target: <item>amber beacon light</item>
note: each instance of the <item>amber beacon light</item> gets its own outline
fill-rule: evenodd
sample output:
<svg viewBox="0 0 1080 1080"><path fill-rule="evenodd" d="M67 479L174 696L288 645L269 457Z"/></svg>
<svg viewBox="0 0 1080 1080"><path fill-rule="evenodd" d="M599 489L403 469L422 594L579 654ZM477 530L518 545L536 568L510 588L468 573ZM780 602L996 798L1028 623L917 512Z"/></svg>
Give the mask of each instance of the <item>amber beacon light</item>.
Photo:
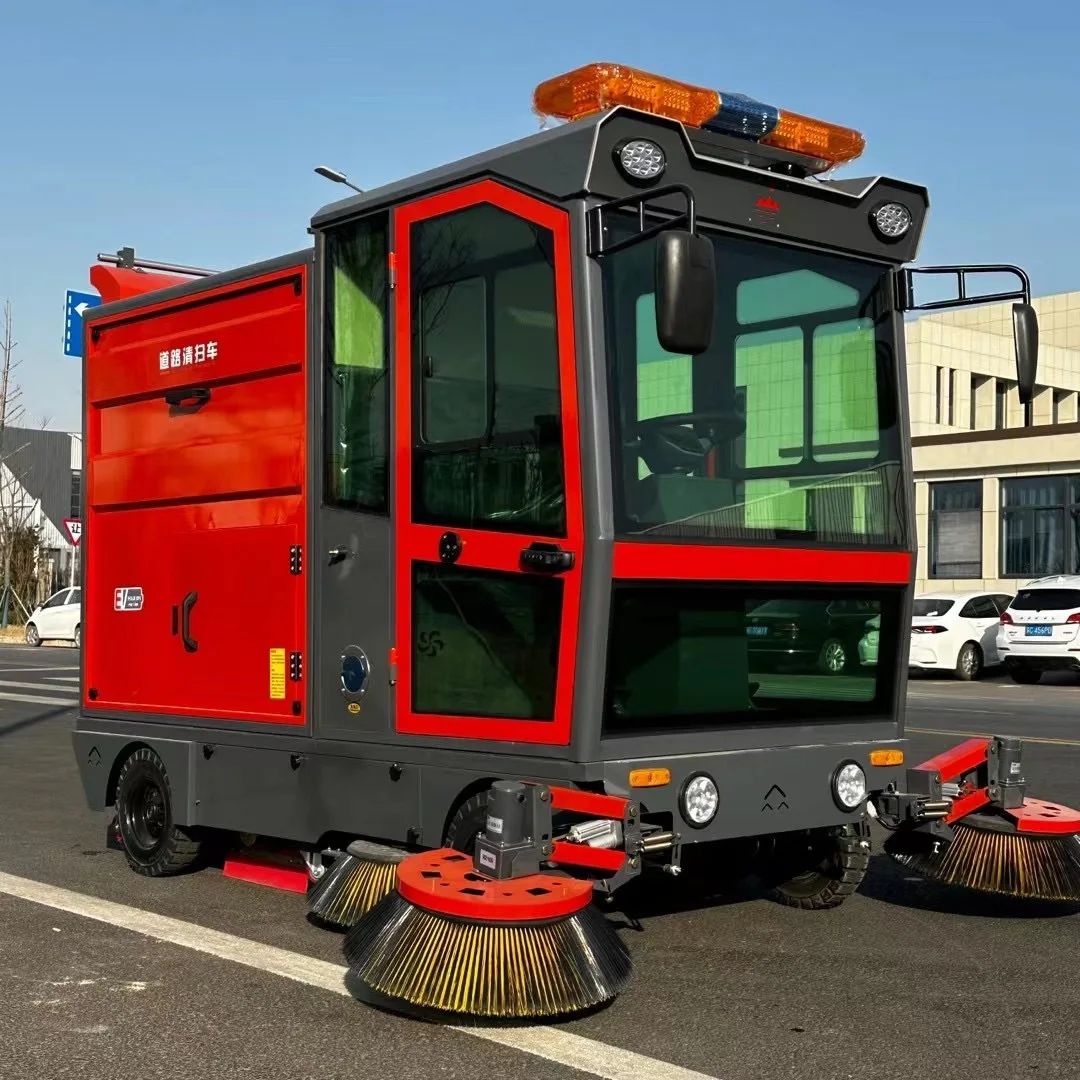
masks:
<svg viewBox="0 0 1080 1080"><path fill-rule="evenodd" d="M533 106L539 114L572 121L619 105L672 119L685 124L748 140L814 159L824 169L855 160L865 149L865 140L859 132L771 106L741 94L706 89L618 64L592 63L542 82L534 91Z"/></svg>

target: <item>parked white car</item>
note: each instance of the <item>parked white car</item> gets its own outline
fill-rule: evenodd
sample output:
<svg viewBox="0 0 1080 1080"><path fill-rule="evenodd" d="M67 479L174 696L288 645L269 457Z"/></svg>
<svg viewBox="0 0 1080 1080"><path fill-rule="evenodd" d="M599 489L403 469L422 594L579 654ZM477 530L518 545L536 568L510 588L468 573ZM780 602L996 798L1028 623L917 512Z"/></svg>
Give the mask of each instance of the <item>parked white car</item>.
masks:
<svg viewBox="0 0 1080 1080"><path fill-rule="evenodd" d="M909 667L916 670L951 670L957 679L974 680L986 668L998 665L1001 661L998 648L999 621L1012 599L1009 594L982 592L961 593L926 593L916 596L913 604L909 661Z"/></svg>
<svg viewBox="0 0 1080 1080"><path fill-rule="evenodd" d="M43 641L50 640L73 641L77 647L81 644L81 587L63 589L52 596L32 612L26 627L26 642L32 646L39 646Z"/></svg>
<svg viewBox="0 0 1080 1080"><path fill-rule="evenodd" d="M1015 597L1001 617L997 636L998 650L1009 674L1015 682L1025 684L1037 683L1045 670L1080 670L1080 575L1056 575L1033 581L1019 589Z"/></svg>

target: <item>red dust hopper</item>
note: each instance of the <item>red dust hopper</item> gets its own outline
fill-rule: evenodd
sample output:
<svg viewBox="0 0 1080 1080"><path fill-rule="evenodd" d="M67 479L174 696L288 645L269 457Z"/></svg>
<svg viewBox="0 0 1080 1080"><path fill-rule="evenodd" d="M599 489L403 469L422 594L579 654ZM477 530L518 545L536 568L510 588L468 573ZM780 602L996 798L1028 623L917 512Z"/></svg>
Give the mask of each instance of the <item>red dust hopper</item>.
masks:
<svg viewBox="0 0 1080 1080"><path fill-rule="evenodd" d="M345 954L350 967L348 983L354 995L370 1004L425 1019L459 1021L465 1017L496 1021L553 1018L595 1008L613 999L629 980L631 965L628 949L593 903L593 883L556 873L540 873L499 881L474 872L471 858L450 848L409 856L399 865L397 889L360 920L345 938Z"/></svg>

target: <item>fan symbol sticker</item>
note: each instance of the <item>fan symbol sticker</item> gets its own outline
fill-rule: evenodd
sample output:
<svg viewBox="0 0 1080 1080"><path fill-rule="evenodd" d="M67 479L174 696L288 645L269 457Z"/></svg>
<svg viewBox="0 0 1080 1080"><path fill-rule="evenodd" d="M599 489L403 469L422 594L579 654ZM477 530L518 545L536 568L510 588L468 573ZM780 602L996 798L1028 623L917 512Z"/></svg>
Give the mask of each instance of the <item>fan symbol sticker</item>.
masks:
<svg viewBox="0 0 1080 1080"><path fill-rule="evenodd" d="M786 800L786 794L778 785L773 785L767 793L764 800L761 812L772 811L776 812L790 809L789 805Z"/></svg>

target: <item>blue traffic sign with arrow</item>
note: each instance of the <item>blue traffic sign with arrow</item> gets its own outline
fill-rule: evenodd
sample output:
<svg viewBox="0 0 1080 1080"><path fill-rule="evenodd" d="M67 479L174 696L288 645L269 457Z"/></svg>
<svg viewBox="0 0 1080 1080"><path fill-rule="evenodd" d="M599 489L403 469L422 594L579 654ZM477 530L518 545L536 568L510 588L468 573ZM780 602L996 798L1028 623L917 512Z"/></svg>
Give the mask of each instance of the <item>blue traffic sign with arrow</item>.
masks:
<svg viewBox="0 0 1080 1080"><path fill-rule="evenodd" d="M64 355L79 358L83 357L83 315L88 308L100 305L102 301L99 295L92 293L75 292L69 290L66 294L64 344Z"/></svg>

